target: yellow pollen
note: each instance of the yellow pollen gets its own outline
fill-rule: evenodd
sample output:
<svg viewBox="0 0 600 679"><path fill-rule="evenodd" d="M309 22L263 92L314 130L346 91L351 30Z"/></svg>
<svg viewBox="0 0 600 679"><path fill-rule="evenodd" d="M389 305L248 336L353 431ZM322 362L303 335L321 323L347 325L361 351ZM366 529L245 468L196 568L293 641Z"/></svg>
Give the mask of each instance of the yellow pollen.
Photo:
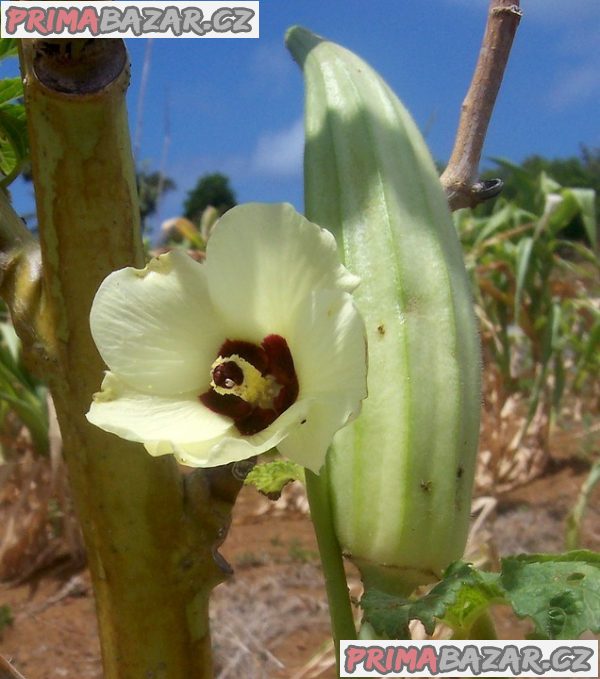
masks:
<svg viewBox="0 0 600 679"><path fill-rule="evenodd" d="M263 376L255 366L236 354L224 358L219 356L211 366L211 375L218 366L230 362L235 363L241 370L243 374L243 381L239 385L230 380L231 386L225 387L217 386L212 378L210 385L216 393L224 395L234 395L239 397L251 404L263 408L272 408L274 399L278 396L281 387L272 375Z"/></svg>

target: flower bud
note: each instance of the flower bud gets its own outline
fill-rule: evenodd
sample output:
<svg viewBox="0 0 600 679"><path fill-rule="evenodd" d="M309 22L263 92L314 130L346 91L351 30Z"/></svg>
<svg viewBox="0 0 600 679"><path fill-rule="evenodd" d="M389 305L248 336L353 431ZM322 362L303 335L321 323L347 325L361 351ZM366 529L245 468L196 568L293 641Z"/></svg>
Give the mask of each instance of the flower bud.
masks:
<svg viewBox="0 0 600 679"><path fill-rule="evenodd" d="M438 577L448 564L462 555L467 535L480 415L480 350L471 294L460 245L432 158L410 115L382 79L357 56L298 27L288 32L287 45L305 73L306 91L305 201L307 217L334 232L347 268L362 279L354 299L366 322L369 351L368 396L359 419L336 435L328 463L336 531L343 550L359 567L366 585L401 593Z"/></svg>

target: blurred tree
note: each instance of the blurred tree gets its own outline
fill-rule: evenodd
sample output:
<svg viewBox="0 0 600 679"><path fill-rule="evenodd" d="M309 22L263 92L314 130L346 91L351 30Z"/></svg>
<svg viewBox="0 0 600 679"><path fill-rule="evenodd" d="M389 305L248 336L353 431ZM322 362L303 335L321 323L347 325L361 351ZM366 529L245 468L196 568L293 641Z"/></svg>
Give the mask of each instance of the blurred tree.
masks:
<svg viewBox="0 0 600 679"><path fill-rule="evenodd" d="M170 178L157 171L153 172L147 172L144 170L139 170L136 174L136 181L139 199L140 214L142 227L145 228L146 218L156 212L159 201L163 194L176 188L175 182Z"/></svg>
<svg viewBox="0 0 600 679"><path fill-rule="evenodd" d="M186 199L184 203L184 217L198 223L205 209L210 206L216 208L220 214L222 214L237 204L236 197L234 192L229 183L229 178L225 175L218 173L203 175L198 181L195 188L189 191Z"/></svg>
<svg viewBox="0 0 600 679"><path fill-rule="evenodd" d="M598 192L600 188L600 148L592 148L582 145L580 158L575 156L561 159L548 159L538 155L532 155L525 159L521 165L522 169L533 175L538 175L543 171L564 187L571 187L592 188ZM519 194L518 179L511 173L501 168L500 175L505 181L505 197L511 199Z"/></svg>

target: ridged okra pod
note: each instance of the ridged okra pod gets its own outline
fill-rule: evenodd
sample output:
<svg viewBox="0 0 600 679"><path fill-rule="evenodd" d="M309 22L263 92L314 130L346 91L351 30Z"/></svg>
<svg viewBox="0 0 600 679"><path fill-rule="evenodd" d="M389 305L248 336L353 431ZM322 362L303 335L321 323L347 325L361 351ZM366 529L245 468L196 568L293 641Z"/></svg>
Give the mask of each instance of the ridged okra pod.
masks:
<svg viewBox="0 0 600 679"><path fill-rule="evenodd" d="M471 293L457 234L432 158L417 127L400 101L376 72L354 54L303 29L292 28L286 42L305 76L305 207L307 218L334 232L347 267L362 279L354 298L365 319L369 346L368 396L359 419L337 434L327 463L336 531L342 548L360 568L365 584L401 594L438 577L446 565L462 555L467 535L480 417L480 349Z"/></svg>

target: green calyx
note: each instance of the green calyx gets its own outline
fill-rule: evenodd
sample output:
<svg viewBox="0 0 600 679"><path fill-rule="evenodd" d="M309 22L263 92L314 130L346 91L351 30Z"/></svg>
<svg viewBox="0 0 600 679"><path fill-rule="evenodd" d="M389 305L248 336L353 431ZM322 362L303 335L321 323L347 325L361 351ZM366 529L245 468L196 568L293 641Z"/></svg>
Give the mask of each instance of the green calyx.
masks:
<svg viewBox="0 0 600 679"><path fill-rule="evenodd" d="M303 29L290 29L286 44L305 73L306 91L305 205L307 218L334 232L347 268L362 279L354 299L366 322L369 350L368 396L359 419L338 433L327 464L336 530L342 548L363 570L367 580L384 581L386 589L401 590L436 579L450 562L461 557L466 541L479 428L480 394L480 350L470 290L459 243L433 161L420 134L405 108L377 73L354 54Z"/></svg>

